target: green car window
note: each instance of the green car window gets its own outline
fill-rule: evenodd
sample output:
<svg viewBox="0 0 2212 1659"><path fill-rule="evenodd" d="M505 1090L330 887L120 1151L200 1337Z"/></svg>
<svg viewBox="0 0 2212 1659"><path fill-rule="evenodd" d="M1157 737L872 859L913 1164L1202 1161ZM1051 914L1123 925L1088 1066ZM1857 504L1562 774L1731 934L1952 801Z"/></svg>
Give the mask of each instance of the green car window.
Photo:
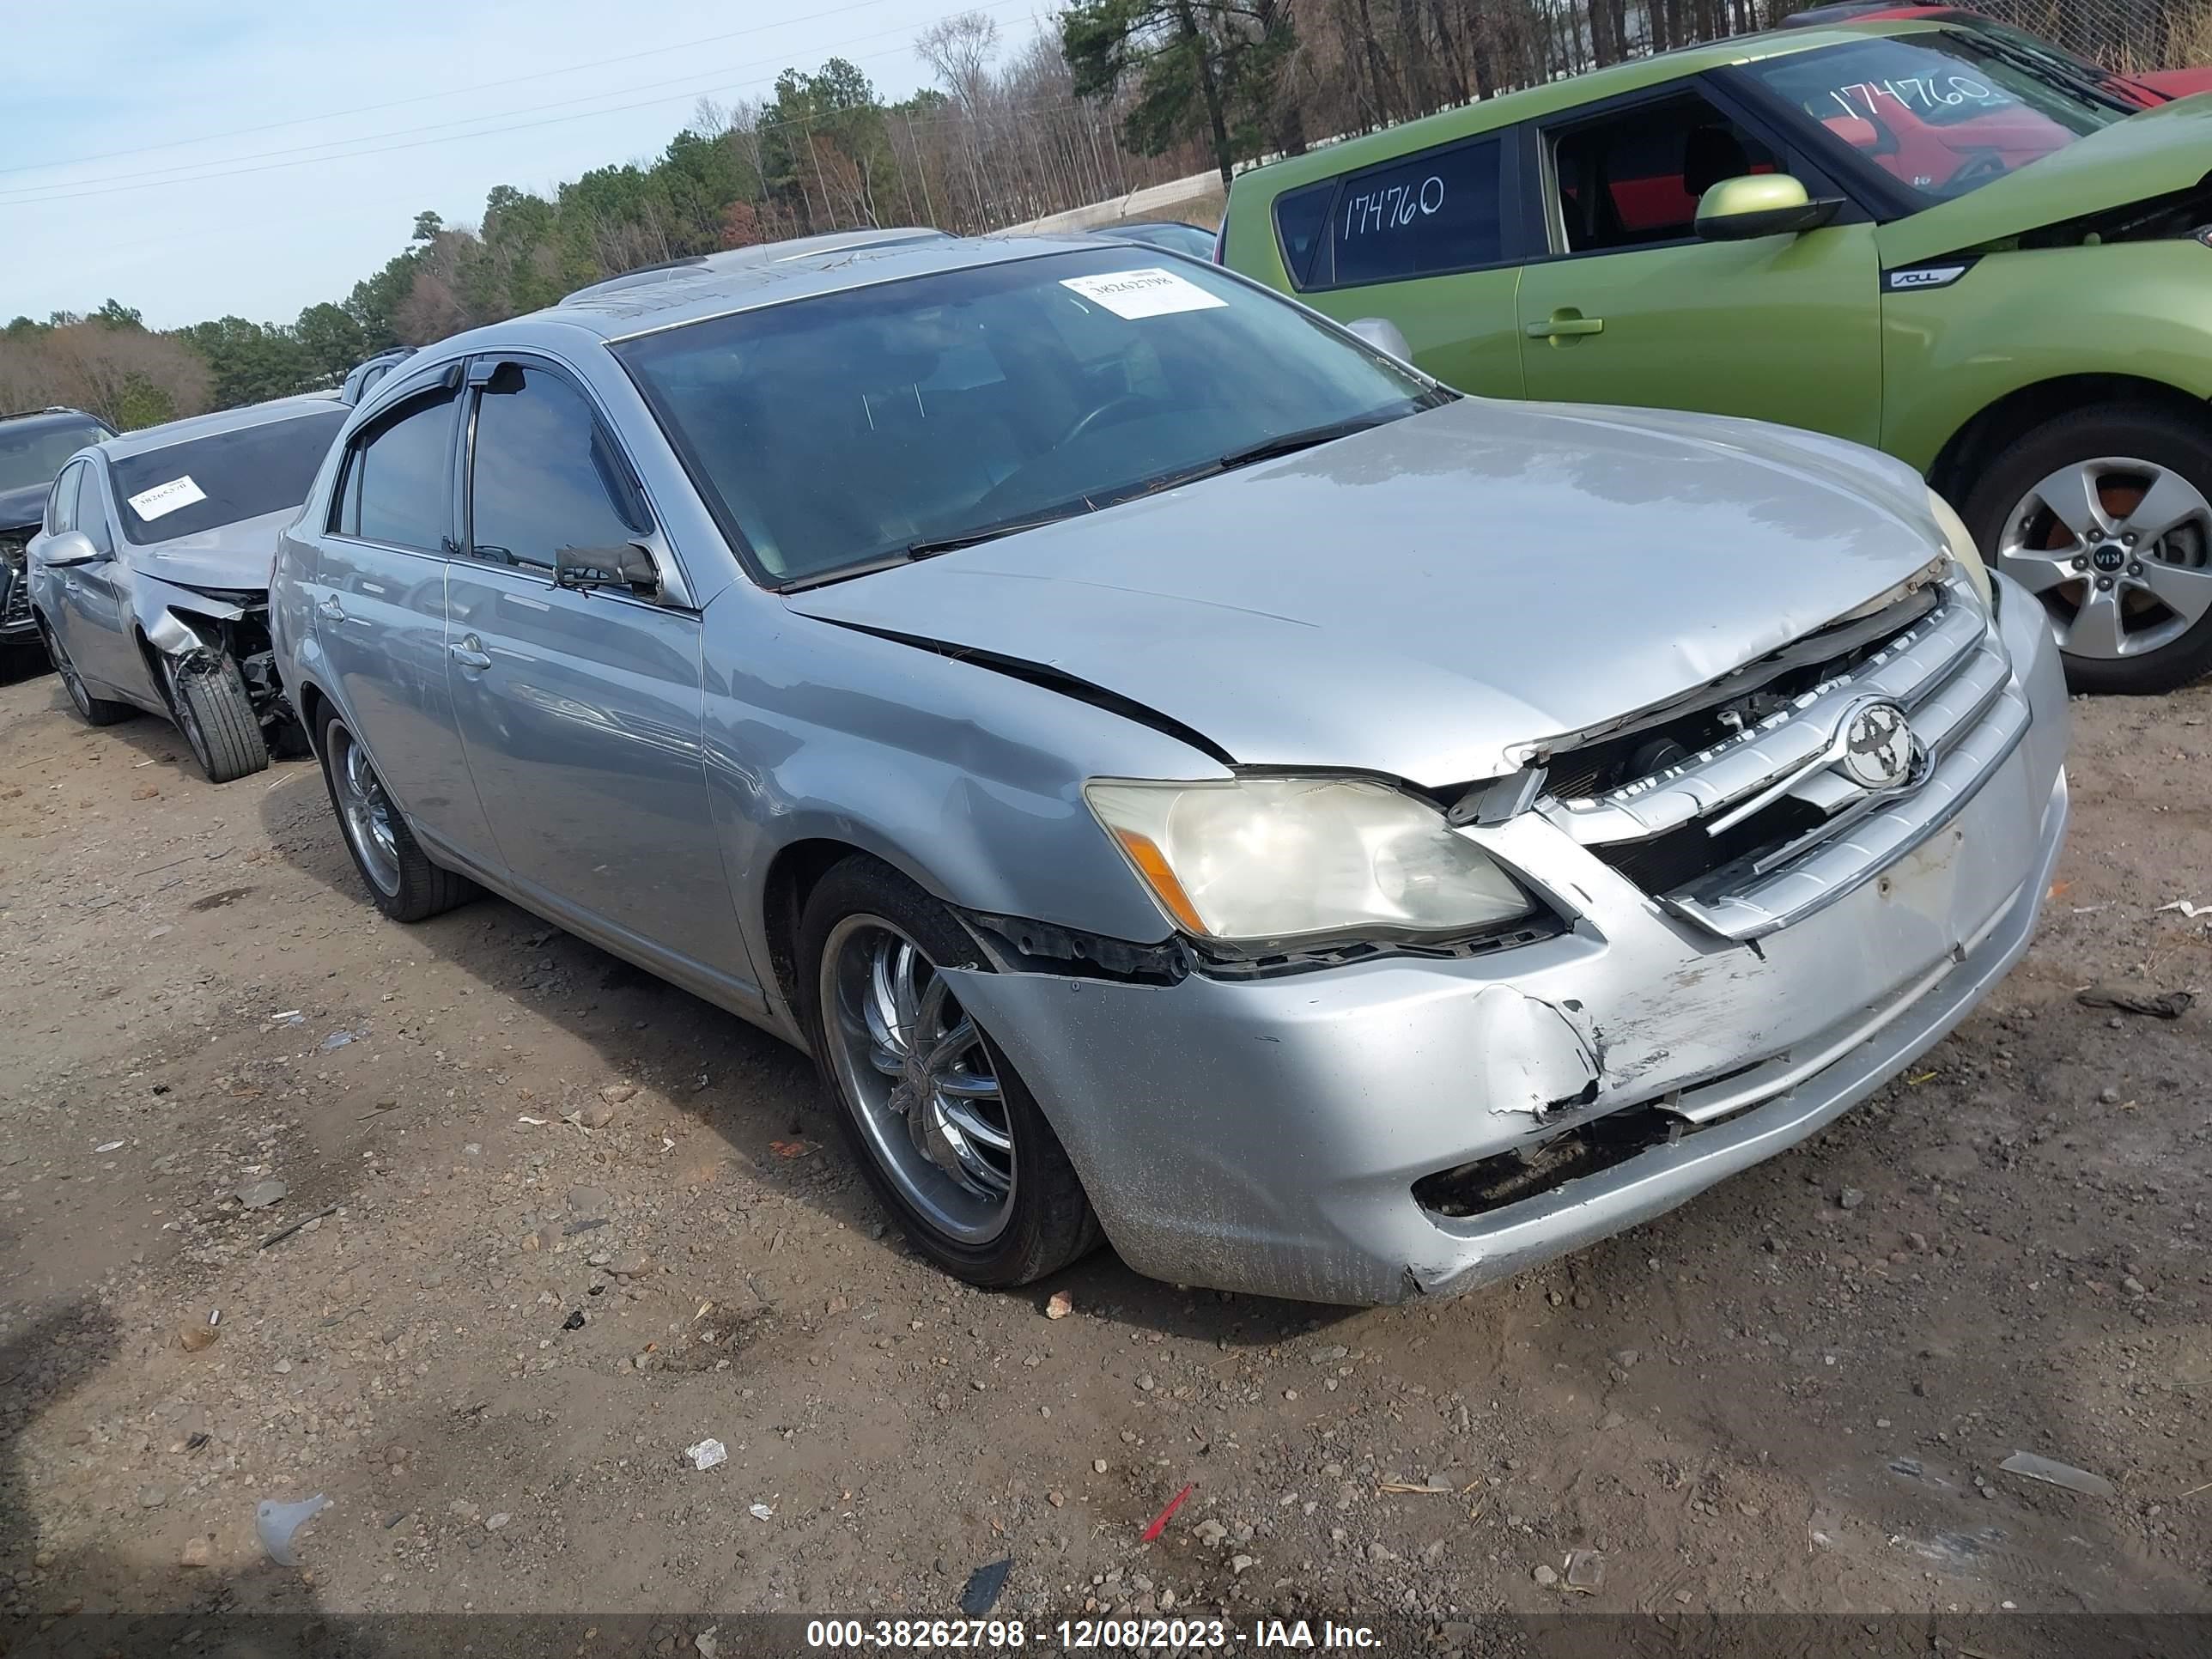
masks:
<svg viewBox="0 0 2212 1659"><path fill-rule="evenodd" d="M1776 160L1767 146L1701 96L1692 95L1635 106L1559 133L1553 149L1554 181L1567 252L1608 251L1691 238L1698 202L1706 190L1726 179L1777 171Z"/></svg>
<svg viewBox="0 0 2212 1659"><path fill-rule="evenodd" d="M2128 117L2131 111L2086 82L2036 58L1962 33L1932 33L1869 40L1747 64L1741 70L1807 113L1832 146L1850 149L1929 204L1958 198Z"/></svg>

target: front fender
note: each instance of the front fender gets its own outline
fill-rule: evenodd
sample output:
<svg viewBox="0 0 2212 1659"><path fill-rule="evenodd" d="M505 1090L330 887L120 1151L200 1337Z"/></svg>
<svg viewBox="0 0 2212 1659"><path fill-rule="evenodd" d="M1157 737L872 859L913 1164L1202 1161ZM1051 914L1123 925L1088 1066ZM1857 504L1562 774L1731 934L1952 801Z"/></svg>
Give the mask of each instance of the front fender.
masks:
<svg viewBox="0 0 2212 1659"><path fill-rule="evenodd" d="M1170 925L1093 818L1080 793L1086 779L1098 775L1205 779L1228 775L1222 764L1182 741L1116 714L975 664L788 612L770 597L734 589L708 609L704 744L711 798L747 941L757 963L769 962L766 922L768 879L777 853L806 840L836 842L878 856L948 903L1143 944L1165 939Z"/></svg>
<svg viewBox="0 0 2212 1659"><path fill-rule="evenodd" d="M2057 379L2084 375L2127 376L2167 386L2201 400L2212 397L2212 316L2203 299L2212 279L2212 252L2193 240L2015 251L1984 256L1948 287L1903 289L1883 295L1883 449L1926 473L1952 437L1978 413L2014 392Z"/></svg>
<svg viewBox="0 0 2212 1659"><path fill-rule="evenodd" d="M132 571L129 602L137 629L155 647L173 657L188 656L202 650L220 653L225 648L220 624L244 619L247 613L244 607Z"/></svg>

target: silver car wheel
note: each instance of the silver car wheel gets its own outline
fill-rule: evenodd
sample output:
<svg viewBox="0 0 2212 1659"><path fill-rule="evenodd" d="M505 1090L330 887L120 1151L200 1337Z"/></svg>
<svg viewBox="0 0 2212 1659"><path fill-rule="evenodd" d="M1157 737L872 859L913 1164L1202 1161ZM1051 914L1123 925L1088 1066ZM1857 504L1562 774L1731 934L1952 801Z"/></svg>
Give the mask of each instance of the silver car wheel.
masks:
<svg viewBox="0 0 2212 1659"><path fill-rule="evenodd" d="M82 715L89 720L94 713L90 695L58 636L47 632L44 636L49 656L73 703Z"/></svg>
<svg viewBox="0 0 2212 1659"><path fill-rule="evenodd" d="M398 895L401 877L393 809L368 755L342 722L333 721L328 728L332 773L337 781L341 817L349 842L368 878L387 896Z"/></svg>
<svg viewBox="0 0 2212 1659"><path fill-rule="evenodd" d="M904 1197L939 1231L963 1243L986 1243L1003 1231L1012 1207L1016 1167L1011 1121L1000 1079L978 1029L961 1007L930 957L902 930L877 916L855 914L841 920L824 942L820 991L830 1066L880 1165Z"/></svg>
<svg viewBox="0 0 2212 1659"><path fill-rule="evenodd" d="M2141 656L2173 642L2212 609L2212 502L2181 474L2147 460L2108 456L2070 465L2045 476L2008 514L1996 555L2001 569L2039 597L2050 612L2060 649L2072 657L2107 660Z"/></svg>

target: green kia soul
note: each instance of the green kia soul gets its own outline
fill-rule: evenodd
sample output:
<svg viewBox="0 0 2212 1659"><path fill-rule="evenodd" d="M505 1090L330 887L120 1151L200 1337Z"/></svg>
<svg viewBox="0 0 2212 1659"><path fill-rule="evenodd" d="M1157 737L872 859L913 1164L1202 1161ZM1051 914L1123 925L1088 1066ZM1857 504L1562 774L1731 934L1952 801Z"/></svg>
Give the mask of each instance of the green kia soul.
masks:
<svg viewBox="0 0 2212 1659"><path fill-rule="evenodd" d="M2077 689L2151 693L2212 672L2212 94L2137 110L2054 54L1936 24L1887 23L1780 33L1670 53L1486 101L1260 168L1236 179L1221 240L1224 262L1341 320L1394 324L1415 363L1450 385L1490 396L1680 408L1780 422L1877 447L1918 468L1957 507L1982 550L2045 604Z"/></svg>

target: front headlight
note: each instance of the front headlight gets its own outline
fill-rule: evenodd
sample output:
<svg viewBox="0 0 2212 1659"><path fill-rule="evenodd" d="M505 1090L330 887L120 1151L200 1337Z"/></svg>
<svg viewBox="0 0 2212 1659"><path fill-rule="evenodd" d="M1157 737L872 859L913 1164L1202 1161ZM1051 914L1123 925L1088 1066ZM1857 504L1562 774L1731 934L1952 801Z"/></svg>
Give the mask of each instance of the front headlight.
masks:
<svg viewBox="0 0 2212 1659"><path fill-rule="evenodd" d="M1188 933L1224 942L1261 943L1346 933L1462 933L1528 914L1534 908L1528 897L1471 840L1452 830L1435 807L1382 784L1361 779L1253 777L1214 782L1168 783L1097 780L1085 787L1090 805L1170 919Z"/></svg>
<svg viewBox="0 0 2212 1659"><path fill-rule="evenodd" d="M1972 534L1960 517L1942 495L1931 487L1927 491L1928 504L1939 528L1946 550L1960 567L1986 607L1993 604L1992 584Z"/></svg>

